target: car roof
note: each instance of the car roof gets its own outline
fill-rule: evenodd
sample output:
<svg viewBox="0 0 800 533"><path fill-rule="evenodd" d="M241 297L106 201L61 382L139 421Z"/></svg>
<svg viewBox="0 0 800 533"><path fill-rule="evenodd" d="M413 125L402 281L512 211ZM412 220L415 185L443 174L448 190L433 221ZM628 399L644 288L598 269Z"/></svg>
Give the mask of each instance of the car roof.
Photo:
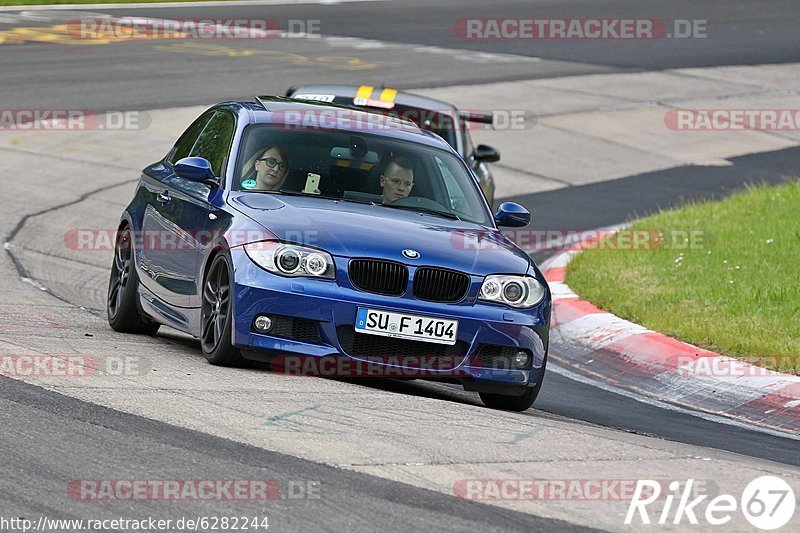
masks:
<svg viewBox="0 0 800 533"><path fill-rule="evenodd" d="M422 129L412 121L379 113L372 112L368 109L323 102L315 102L277 96L258 96L255 102L226 102L217 106L238 106L249 110L252 118L251 123L297 125L299 120L309 119L313 121L322 117L334 120L332 129L357 132L367 132L382 136L409 141L454 151L446 141L434 133Z"/></svg>
<svg viewBox="0 0 800 533"><path fill-rule="evenodd" d="M290 88L287 94L326 95L333 95L338 98L354 101L358 96L370 94L365 98L380 101L385 98L395 105L439 112L439 113L457 115L457 109L453 104L432 98L408 92L381 87L334 84L320 84L316 85L304 85L294 88ZM370 108L369 104L365 108ZM391 96L386 97L387 93Z"/></svg>

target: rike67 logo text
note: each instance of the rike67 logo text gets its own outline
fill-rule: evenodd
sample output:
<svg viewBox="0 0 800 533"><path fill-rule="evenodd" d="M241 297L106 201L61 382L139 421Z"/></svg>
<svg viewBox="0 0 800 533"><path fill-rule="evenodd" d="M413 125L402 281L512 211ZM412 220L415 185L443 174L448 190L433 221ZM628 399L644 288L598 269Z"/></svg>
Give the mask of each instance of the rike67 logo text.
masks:
<svg viewBox="0 0 800 533"><path fill-rule="evenodd" d="M700 513L701 505L709 495L704 494L694 497L693 491L694 479L688 479L684 484L678 481L672 481L669 485L669 491L664 498L661 493L661 483L654 480L639 480L625 518L626 526L633 523L652 524L650 511L655 511L654 521L659 525L676 524L700 525L699 517L712 526L722 526L731 521L735 513L741 512L750 525L761 530L773 530L783 527L792 519L796 504L795 495L790 485L777 476L762 476L750 482L743 491L739 499L730 494L718 495L706 503L704 512ZM657 509L647 508L657 501L664 504L659 513Z"/></svg>

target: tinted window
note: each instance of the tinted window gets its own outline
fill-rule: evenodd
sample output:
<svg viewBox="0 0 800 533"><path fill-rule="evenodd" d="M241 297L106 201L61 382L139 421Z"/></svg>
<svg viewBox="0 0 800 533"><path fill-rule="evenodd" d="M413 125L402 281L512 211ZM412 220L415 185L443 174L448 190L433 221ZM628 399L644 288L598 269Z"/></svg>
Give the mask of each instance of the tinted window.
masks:
<svg viewBox="0 0 800 533"><path fill-rule="evenodd" d="M174 163L183 158L188 156L198 137L213 114L209 113L202 116L198 119L185 131L176 144L174 153L170 160L170 162Z"/></svg>
<svg viewBox="0 0 800 533"><path fill-rule="evenodd" d="M464 214L468 214L470 208L467 199L468 193L464 193L463 183L456 179L445 163L438 157L435 158L439 171L441 172L450 202L450 208L459 213Z"/></svg>
<svg viewBox="0 0 800 533"><path fill-rule="evenodd" d="M463 156L472 163L475 161L471 159L474 151L474 145L472 141L471 136L468 131L462 130L463 137L462 139L464 147L464 151Z"/></svg>
<svg viewBox="0 0 800 533"><path fill-rule="evenodd" d="M456 128L458 124L453 116L448 112L440 112L440 111L397 106L391 112L387 113L391 116L398 116L412 121L418 125L423 129L429 130L439 135L455 149L457 148L456 143Z"/></svg>
<svg viewBox="0 0 800 533"><path fill-rule="evenodd" d="M234 129L234 120L232 115L224 111L217 111L208 122L189 153L190 157L202 157L209 161L216 176L221 176L224 163L226 160L233 135Z"/></svg>
<svg viewBox="0 0 800 533"><path fill-rule="evenodd" d="M372 112L384 114L388 116L404 118L413 122L423 129L429 130L439 135L455 149L457 149L456 142L456 138L458 122L453 115L454 111L444 105L441 109L424 109L399 105L395 105L392 109L386 110L378 108L365 106L363 110ZM336 97L334 103L350 106L354 105L352 98Z"/></svg>

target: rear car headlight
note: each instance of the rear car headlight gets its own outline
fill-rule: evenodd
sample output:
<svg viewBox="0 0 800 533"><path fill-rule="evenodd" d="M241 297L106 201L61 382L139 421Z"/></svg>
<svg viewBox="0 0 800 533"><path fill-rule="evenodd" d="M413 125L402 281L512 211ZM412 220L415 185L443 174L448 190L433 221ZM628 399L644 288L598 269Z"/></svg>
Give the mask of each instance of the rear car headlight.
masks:
<svg viewBox="0 0 800 533"><path fill-rule="evenodd" d="M545 295L545 289L535 278L527 276L499 275L489 275L483 282L479 295L480 300L502 303L515 308L530 308L541 302Z"/></svg>
<svg viewBox="0 0 800 533"><path fill-rule="evenodd" d="M298 245L271 241L260 241L244 245L244 249L249 258L255 263L266 270L275 274L290 277L309 277L327 279L335 279L335 264L332 256L326 252Z"/></svg>

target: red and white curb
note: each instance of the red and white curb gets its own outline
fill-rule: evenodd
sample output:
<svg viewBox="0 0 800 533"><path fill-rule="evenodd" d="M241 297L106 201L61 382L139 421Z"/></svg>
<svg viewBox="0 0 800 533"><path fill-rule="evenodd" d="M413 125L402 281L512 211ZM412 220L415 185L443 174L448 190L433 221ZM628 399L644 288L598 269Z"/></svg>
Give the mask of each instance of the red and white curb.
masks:
<svg viewBox="0 0 800 533"><path fill-rule="evenodd" d="M593 376L616 387L675 405L786 433L800 435L800 376L772 371L673 339L604 311L579 297L564 283L566 267L572 257L591 242L586 241L560 252L543 263L541 269L549 283L553 298L551 346L559 346L549 354L555 362L580 374ZM597 232L597 240L617 230L608 228Z"/></svg>

